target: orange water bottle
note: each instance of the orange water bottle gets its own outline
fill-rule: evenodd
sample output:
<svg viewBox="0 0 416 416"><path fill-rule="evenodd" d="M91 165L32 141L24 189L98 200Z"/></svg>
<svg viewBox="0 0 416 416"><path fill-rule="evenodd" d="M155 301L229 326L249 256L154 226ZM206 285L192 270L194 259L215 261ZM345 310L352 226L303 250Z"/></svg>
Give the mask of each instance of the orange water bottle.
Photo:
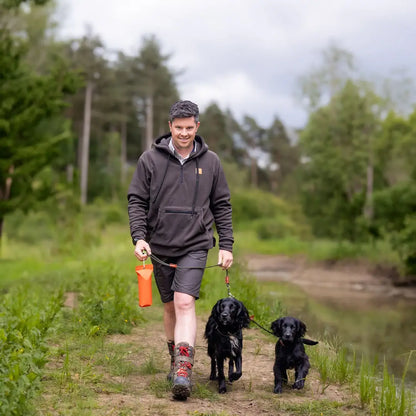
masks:
<svg viewBox="0 0 416 416"><path fill-rule="evenodd" d="M153 270L153 264L146 264L148 265L143 264L142 266L136 266L135 270L138 277L138 285L139 307L146 307L152 305L152 280L151 278Z"/></svg>

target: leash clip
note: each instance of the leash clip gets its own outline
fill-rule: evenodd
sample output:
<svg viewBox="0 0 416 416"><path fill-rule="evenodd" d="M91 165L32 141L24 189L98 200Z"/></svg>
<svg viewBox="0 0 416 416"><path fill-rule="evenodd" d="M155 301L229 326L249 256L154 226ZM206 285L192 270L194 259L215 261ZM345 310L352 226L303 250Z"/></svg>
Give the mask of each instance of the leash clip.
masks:
<svg viewBox="0 0 416 416"><path fill-rule="evenodd" d="M228 293L228 297L234 298L234 296L232 295L230 290L229 275L228 269L226 269L225 272L226 273L225 280L226 285Z"/></svg>

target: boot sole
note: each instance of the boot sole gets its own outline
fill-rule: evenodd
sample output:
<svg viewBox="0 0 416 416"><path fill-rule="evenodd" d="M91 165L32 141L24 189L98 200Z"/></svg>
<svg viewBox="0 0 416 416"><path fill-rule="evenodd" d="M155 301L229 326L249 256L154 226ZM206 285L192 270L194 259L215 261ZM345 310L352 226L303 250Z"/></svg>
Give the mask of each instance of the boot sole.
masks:
<svg viewBox="0 0 416 416"><path fill-rule="evenodd" d="M179 400L186 400L190 395L190 388L186 386L182 385L174 385L172 389L172 393L174 397L174 399Z"/></svg>

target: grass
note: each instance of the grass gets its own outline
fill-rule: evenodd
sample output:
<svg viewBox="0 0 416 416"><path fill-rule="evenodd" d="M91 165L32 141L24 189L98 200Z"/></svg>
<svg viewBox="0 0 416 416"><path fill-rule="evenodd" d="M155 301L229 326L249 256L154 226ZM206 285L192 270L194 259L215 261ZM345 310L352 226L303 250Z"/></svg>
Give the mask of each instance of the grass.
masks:
<svg viewBox="0 0 416 416"><path fill-rule="evenodd" d="M345 403L340 403L335 401L325 400L321 400L319 401L310 401L305 403L293 404L280 404L279 409L291 412L291 414L310 416L310 415L331 416L354 414L353 411L349 413L346 407Z"/></svg>

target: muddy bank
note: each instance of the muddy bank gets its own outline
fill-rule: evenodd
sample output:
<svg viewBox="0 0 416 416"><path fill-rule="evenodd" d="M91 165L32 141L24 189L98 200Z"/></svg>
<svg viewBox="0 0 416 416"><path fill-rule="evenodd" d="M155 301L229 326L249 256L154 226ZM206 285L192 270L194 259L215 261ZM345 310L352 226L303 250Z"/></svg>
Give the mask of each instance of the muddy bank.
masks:
<svg viewBox="0 0 416 416"><path fill-rule="evenodd" d="M290 283L300 286L312 296L318 299L333 299L339 301L347 300L351 304L351 299L361 302L365 301L377 303L387 298L391 300L404 300L416 303L416 286L397 286L392 279L384 273L378 273L364 264L354 263L311 263L302 258L295 258L277 255L254 255L246 256L245 261L250 272L259 280L281 281Z"/></svg>

